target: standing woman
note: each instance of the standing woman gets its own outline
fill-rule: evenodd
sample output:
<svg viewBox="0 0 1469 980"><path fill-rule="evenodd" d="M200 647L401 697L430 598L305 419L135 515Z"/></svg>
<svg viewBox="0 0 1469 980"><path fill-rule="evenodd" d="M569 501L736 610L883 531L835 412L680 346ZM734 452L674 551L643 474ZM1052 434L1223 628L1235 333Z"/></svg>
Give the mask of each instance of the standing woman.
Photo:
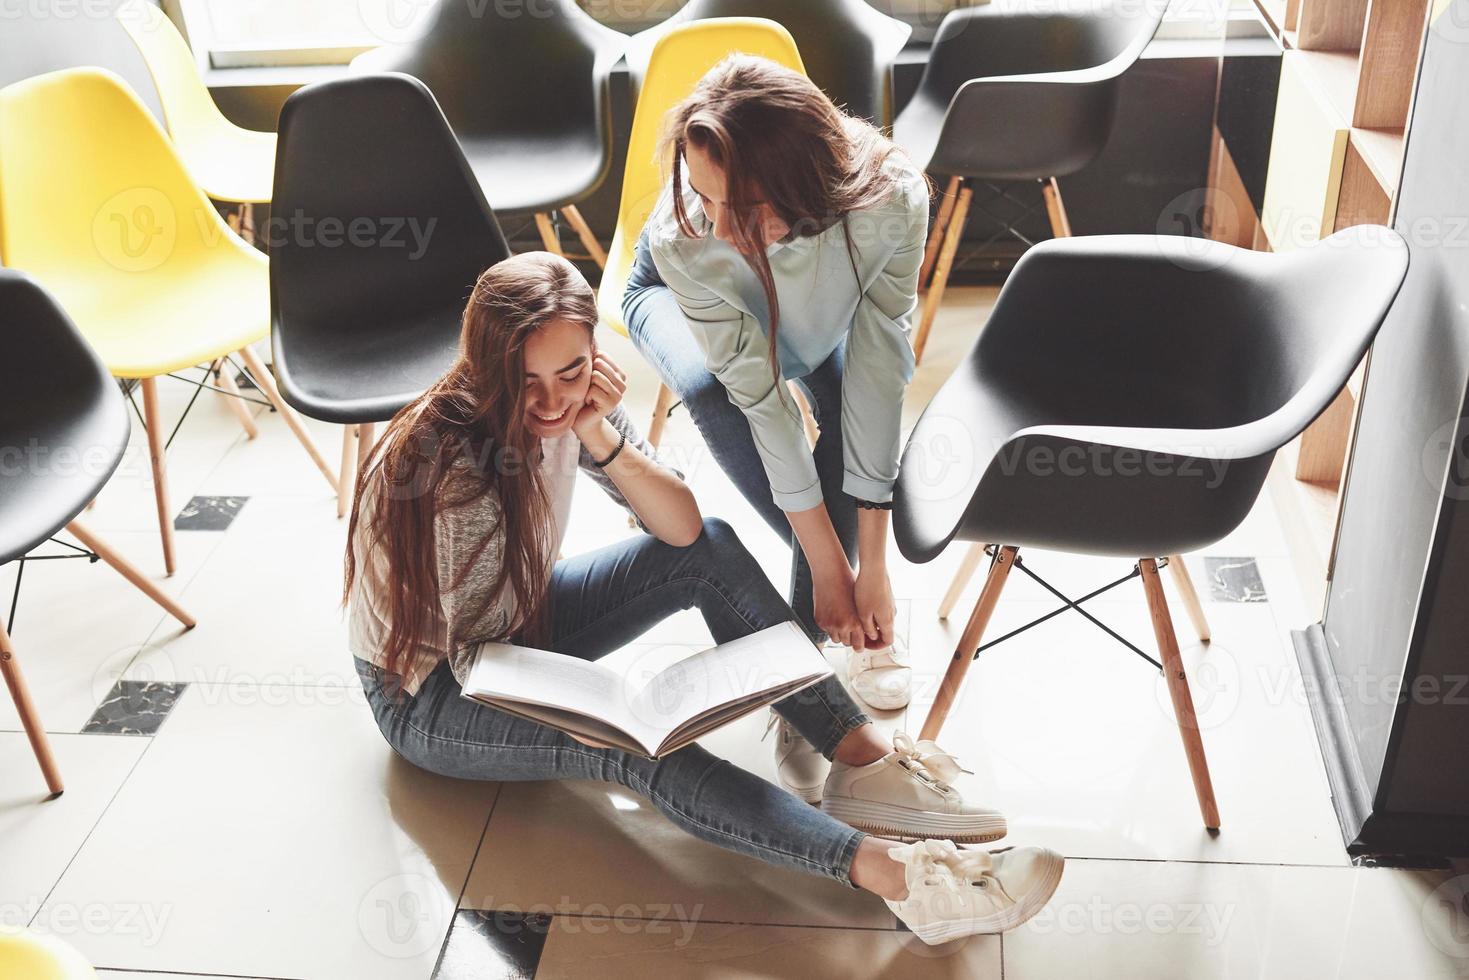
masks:
<svg viewBox="0 0 1469 980"><path fill-rule="evenodd" d="M672 180L641 235L622 307L633 342L688 410L725 473L777 533L793 541L789 603L814 639L826 637L850 647L849 675L858 694L875 708L896 708L908 703L911 670L893 655L894 598L886 566L889 513L899 460L902 401L915 364L909 333L928 221L928 180L868 122L845 115L805 76L762 58L734 54L712 69L667 119L663 155L671 160ZM824 769L820 757L782 725L776 749L783 782L793 788L818 785ZM812 450L787 379L801 387L821 428Z"/></svg>
<svg viewBox="0 0 1469 980"><path fill-rule="evenodd" d="M560 731L462 697L462 686L480 642L507 639L594 660L627 644L674 611L697 607L719 643L791 620L791 612L726 523L704 519L678 473L659 464L620 406L626 376L593 342L597 317L591 289L567 260L542 252L506 259L481 275L464 314L460 356L445 377L394 417L360 480L345 561L350 643L369 704L385 740L409 762L442 775L497 781L581 778L614 781L647 798L678 826L707 841L769 862L829 877L879 895L926 943L1012 928L1038 912L1054 891L1065 863L1059 854L1032 846L989 852L956 847L954 841L989 841L1005 834L1003 816L967 804L950 782L958 765L929 742L914 744L901 734L889 743L831 676L774 706L834 763L820 810L693 743L656 761L582 742ZM579 472L585 472L648 532L591 552L557 560Z"/></svg>

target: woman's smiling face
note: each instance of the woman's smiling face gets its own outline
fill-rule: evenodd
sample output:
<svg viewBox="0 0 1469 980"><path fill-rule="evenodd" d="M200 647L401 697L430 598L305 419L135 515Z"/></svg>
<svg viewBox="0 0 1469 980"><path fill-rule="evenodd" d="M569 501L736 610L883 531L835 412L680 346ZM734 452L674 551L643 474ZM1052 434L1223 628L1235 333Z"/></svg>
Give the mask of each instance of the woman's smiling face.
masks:
<svg viewBox="0 0 1469 980"><path fill-rule="evenodd" d="M526 391L526 424L534 434L543 438L553 438L569 431L586 399L591 383L594 348L590 332L581 324L566 319L555 319L544 324L527 339L524 348L524 360Z"/></svg>

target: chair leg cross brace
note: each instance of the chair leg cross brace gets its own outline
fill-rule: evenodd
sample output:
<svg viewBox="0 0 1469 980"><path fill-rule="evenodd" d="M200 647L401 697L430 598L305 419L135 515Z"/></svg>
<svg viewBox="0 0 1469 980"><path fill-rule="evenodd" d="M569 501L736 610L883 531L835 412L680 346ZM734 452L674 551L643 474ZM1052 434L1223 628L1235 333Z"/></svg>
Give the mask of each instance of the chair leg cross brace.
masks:
<svg viewBox="0 0 1469 980"><path fill-rule="evenodd" d="M1130 573L1075 600L1069 598L1024 564L1024 560L1017 556L1015 560L1015 567L1024 573L1065 604L1064 605L1002 636L983 644L976 649L974 657L978 657L981 652L1047 621L1069 610L1074 610L1100 629L1159 670L1163 669L1162 664L1086 610L1080 605L1138 577L1141 573L1136 564Z"/></svg>
<svg viewBox="0 0 1469 980"><path fill-rule="evenodd" d="M1142 581L1156 640L1161 656L1161 670L1166 682L1204 825L1211 833L1219 828L1220 820L1194 706L1158 569L1173 562L1180 592L1202 640L1207 640L1207 626L1182 561L1175 555L1164 559L1140 558L1130 574L1078 600L1071 600L1027 569L1021 569L1067 604L1035 622L1041 622L1072 608L1153 663L1158 664L1079 607L1082 603L1138 576ZM1017 546L1000 546L986 549L992 558L982 591L953 653L920 732L920 740L936 740L958 696L970 664L976 660L986 626L992 616L1011 569L1020 565ZM960 571L961 581L971 571L977 547L972 549ZM1036 625L1032 623L1001 638L1001 640ZM963 585L957 581L950 595Z"/></svg>

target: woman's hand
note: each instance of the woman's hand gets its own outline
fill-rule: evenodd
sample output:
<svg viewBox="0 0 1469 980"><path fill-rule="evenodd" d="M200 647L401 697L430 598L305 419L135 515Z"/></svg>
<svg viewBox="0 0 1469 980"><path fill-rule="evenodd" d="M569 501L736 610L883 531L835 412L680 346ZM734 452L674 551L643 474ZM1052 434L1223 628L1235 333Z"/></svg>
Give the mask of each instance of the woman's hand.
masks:
<svg viewBox="0 0 1469 980"><path fill-rule="evenodd" d="M833 571L822 572L813 567L813 610L816 623L834 641L861 651L865 644L865 636L854 595L854 578L850 567L843 559Z"/></svg>
<svg viewBox="0 0 1469 980"><path fill-rule="evenodd" d="M856 578L854 589L854 599L856 611L867 646L875 648L890 646L893 640L894 621L896 609L891 583L885 567L864 565Z"/></svg>
<svg viewBox="0 0 1469 980"><path fill-rule="evenodd" d="M606 354L599 351L594 355L591 380L585 403L574 419L571 429L585 445L589 436L596 432L598 426L621 402L627 386L627 375Z"/></svg>

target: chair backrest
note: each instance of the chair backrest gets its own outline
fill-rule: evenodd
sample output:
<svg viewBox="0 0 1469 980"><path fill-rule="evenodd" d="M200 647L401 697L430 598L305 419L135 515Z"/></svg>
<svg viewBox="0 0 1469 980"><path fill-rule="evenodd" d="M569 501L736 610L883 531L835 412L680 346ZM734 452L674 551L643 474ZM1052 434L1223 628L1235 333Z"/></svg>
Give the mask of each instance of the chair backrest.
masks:
<svg viewBox="0 0 1469 980"><path fill-rule="evenodd" d="M1084 6L1036 4L1027 0L994 0L984 5L953 10L942 21L919 88L945 101L969 79L1079 71L1118 61L1120 70L1136 59L1156 31L1167 3L1162 0L1146 0L1142 5L1113 0L1103 0Z"/></svg>
<svg viewBox="0 0 1469 980"><path fill-rule="evenodd" d="M0 564L21 556L52 534L75 513L57 515L57 499L79 501L78 509L103 485L119 463L129 436L129 421L123 401L106 367L56 301L28 275L16 270L0 269L0 347L7 355L0 358L0 444L36 456L0 467ZM36 491L22 495L22 483L43 476L47 481L45 513L13 510L24 499L36 499Z"/></svg>
<svg viewBox="0 0 1469 980"><path fill-rule="evenodd" d="M617 222L598 293L598 306L604 320L620 332L626 334L621 312L622 295L633 264L635 245L667 182L656 153L665 113L691 93L700 79L727 55L738 52L764 57L804 74L802 58L790 33L773 21L755 18L723 18L693 22L679 27L660 38L651 51L645 68L631 65L636 98Z"/></svg>
<svg viewBox="0 0 1469 980"><path fill-rule="evenodd" d="M85 327L89 311L104 312L115 299L145 288L148 276L172 270L186 276L188 267L217 259L220 249L234 250L264 264L265 258L234 235L190 177L169 139L133 92L112 72L94 68L75 68L29 79L0 90L0 257L4 264L32 272Z"/></svg>
<svg viewBox="0 0 1469 980"><path fill-rule="evenodd" d="M115 15L134 41L147 64L161 101L167 128L185 158L208 142L210 133L218 128L233 125L223 117L199 74L193 53L168 16L157 6L147 0L128 0L117 8Z"/></svg>
<svg viewBox="0 0 1469 980"><path fill-rule="evenodd" d="M1279 254L1255 252L1214 242L1170 236L1091 236L1040 243L1017 264L968 360L979 382L1027 393L1026 401L1038 414L1029 424L1137 427L1196 431L1237 430L1208 452L1237 459L1271 452L1294 438L1332 401L1365 354L1401 285L1408 263L1408 248L1393 231L1377 226L1355 226L1307 248Z"/></svg>
<svg viewBox="0 0 1469 980"><path fill-rule="evenodd" d="M417 77L429 87L460 138L531 133L587 132L594 137L610 132L610 109L607 98L608 77L627 42L627 36L604 26L583 11L574 0L537 0L507 5L469 0L439 0L437 9L427 16L427 29L416 40L367 52L352 61L356 73L399 72Z"/></svg>
<svg viewBox="0 0 1469 980"><path fill-rule="evenodd" d="M511 254L503 233L442 112L423 82L401 73L349 77L302 87L287 100L281 113L271 230L271 306L277 345L287 352L296 344L370 343L373 334L401 328L402 320L464 303L481 271Z"/></svg>
<svg viewBox="0 0 1469 980"><path fill-rule="evenodd" d="M705 19L737 17L765 18L782 24L796 40L810 78L848 112L882 126L890 125L892 114L891 68L913 29L910 25L877 11L863 0L691 0L664 23L669 26ZM668 28L661 25L643 33L654 36Z"/></svg>

